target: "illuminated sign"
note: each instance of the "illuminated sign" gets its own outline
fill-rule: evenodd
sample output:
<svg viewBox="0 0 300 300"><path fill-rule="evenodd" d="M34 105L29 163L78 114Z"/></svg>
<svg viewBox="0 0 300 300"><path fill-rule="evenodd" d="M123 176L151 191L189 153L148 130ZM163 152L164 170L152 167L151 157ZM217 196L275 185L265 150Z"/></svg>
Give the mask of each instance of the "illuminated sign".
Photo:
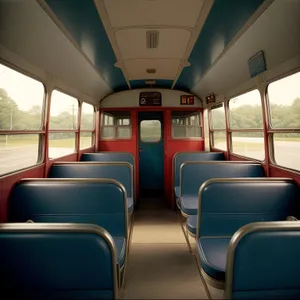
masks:
<svg viewBox="0 0 300 300"><path fill-rule="evenodd" d="M142 106L161 106L162 104L162 100L161 93L159 92L141 92L139 96L139 105Z"/></svg>
<svg viewBox="0 0 300 300"><path fill-rule="evenodd" d="M210 93L212 94L208 94L206 97L206 103L208 104L215 103L216 102L215 95L214 93Z"/></svg>
<svg viewBox="0 0 300 300"><path fill-rule="evenodd" d="M194 105L194 96L190 95L181 95L180 101L180 105Z"/></svg>

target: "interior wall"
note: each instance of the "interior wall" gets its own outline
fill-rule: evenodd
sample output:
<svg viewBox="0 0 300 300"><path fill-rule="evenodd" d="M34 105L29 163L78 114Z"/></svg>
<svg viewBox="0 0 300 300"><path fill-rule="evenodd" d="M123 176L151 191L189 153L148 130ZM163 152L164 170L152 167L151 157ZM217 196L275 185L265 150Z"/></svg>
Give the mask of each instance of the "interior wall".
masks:
<svg viewBox="0 0 300 300"><path fill-rule="evenodd" d="M196 139L174 139L171 135L171 112L175 110L183 110L192 112L197 111L202 112L202 108L193 108L195 109L188 108L182 109L175 107L151 108L147 107L148 108L131 108L132 135L131 139L99 140L98 147L98 151L123 151L132 153L134 155L136 164L135 173L135 185L137 188L137 195L138 197L139 183L139 157L138 144L139 140L138 131L138 113L144 111L162 111L164 114L164 187L165 199L169 206L173 208L175 207L173 189L173 185L172 162L174 154L180 151L204 151L204 138ZM129 111L126 108L102 108L99 113L113 110L120 111L118 110Z"/></svg>

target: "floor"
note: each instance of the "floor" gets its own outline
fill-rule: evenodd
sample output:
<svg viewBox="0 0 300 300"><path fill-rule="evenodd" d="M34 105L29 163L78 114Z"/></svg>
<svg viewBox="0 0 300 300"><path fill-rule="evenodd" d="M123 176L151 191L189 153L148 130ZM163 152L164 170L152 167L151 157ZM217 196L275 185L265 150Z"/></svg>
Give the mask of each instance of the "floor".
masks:
<svg viewBox="0 0 300 300"><path fill-rule="evenodd" d="M189 250L183 233L180 224L179 215L165 206L163 199L156 197L145 197L140 200L140 204L135 212L133 233L131 247L128 259L128 264L126 269L124 286L121 295L122 299L209 299L199 274L195 258ZM215 289L209 288L209 292L213 299L222 299L223 292Z"/></svg>

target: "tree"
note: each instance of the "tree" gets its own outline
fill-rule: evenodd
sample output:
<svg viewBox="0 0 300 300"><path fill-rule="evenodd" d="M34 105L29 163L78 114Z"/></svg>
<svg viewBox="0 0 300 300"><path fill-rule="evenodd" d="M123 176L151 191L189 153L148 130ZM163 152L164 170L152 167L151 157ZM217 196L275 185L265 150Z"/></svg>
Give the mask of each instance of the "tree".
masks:
<svg viewBox="0 0 300 300"><path fill-rule="evenodd" d="M5 130L13 129L13 124L19 111L17 104L9 97L7 93L4 89L0 88L0 129Z"/></svg>

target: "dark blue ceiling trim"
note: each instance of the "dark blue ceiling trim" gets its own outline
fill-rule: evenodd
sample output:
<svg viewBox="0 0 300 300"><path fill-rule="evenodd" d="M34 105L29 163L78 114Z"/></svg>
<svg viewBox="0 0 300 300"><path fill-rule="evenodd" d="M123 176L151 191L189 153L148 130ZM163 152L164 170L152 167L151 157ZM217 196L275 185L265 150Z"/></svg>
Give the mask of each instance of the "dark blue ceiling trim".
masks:
<svg viewBox="0 0 300 300"><path fill-rule="evenodd" d="M103 25L93 1L94 0L46 0L48 5L62 23L66 29L77 43L82 50L92 62L110 88L115 92L128 89L128 86L121 70L113 66L117 61Z"/></svg>
<svg viewBox="0 0 300 300"><path fill-rule="evenodd" d="M183 70L174 88L177 89L188 91L192 89L221 53L250 17L265 0L215 0L214 4L209 14L192 52L189 59L191 66L183 69Z"/></svg>
<svg viewBox="0 0 300 300"><path fill-rule="evenodd" d="M171 89L173 82L173 80L154 80L157 82L151 87L160 88L164 88ZM148 88L150 86L146 84L145 85L145 80L133 80L129 82L131 83L130 84L132 89L144 88Z"/></svg>

